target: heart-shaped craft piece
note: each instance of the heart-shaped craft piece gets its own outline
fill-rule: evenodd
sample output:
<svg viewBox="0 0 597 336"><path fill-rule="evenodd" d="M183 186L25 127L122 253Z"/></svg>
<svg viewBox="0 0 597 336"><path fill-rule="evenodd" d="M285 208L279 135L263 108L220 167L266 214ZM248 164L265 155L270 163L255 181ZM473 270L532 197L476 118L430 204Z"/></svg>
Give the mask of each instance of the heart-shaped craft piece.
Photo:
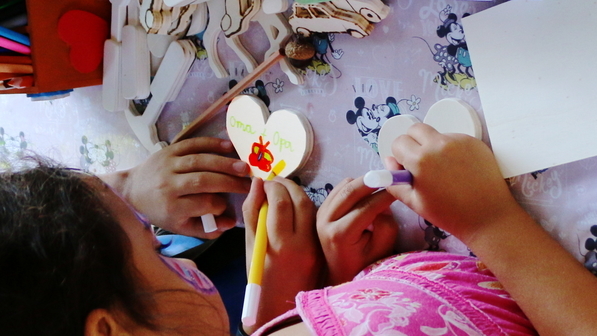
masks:
<svg viewBox="0 0 597 336"><path fill-rule="evenodd" d="M481 139L482 137L482 127L478 116L475 110L464 101L454 98L446 98L437 102L430 107L423 122L433 127L440 133L463 133ZM417 118L411 115L405 114L392 117L385 122L379 132L378 141L378 145L379 153L382 163L387 156L392 156L391 146L394 140L401 135L406 133L409 127L416 123L420 122Z"/></svg>
<svg viewBox="0 0 597 336"><path fill-rule="evenodd" d="M303 114L287 109L278 110L270 113L267 107L259 98L249 95L239 95L233 99L228 108L226 118L226 128L229 136L241 160L249 164L252 174L263 179L268 179L271 174L287 177L305 164L312 150L313 144L313 133L310 123Z"/></svg>
<svg viewBox="0 0 597 336"><path fill-rule="evenodd" d="M88 73L94 71L102 63L103 55L104 42L109 36L109 29L108 24L105 20L94 14L81 10L70 10L61 16L58 23L58 35L70 48L69 58L72 65L76 70L82 73Z"/></svg>

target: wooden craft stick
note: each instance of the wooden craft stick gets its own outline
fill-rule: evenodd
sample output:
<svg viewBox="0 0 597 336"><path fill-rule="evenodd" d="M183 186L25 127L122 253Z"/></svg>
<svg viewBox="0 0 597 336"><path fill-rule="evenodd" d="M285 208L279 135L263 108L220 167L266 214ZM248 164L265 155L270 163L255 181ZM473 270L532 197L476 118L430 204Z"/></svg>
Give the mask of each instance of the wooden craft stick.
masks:
<svg viewBox="0 0 597 336"><path fill-rule="evenodd" d="M233 87L210 106L190 124L175 136L171 143L173 144L187 138L201 126L205 122L210 119L226 105L230 101L251 83L255 80L268 69L285 57L284 50L282 49L275 52L256 68Z"/></svg>
<svg viewBox="0 0 597 336"><path fill-rule="evenodd" d="M28 64L20 64L4 63L0 63L0 73L11 73L28 74L33 73L33 69L32 65Z"/></svg>

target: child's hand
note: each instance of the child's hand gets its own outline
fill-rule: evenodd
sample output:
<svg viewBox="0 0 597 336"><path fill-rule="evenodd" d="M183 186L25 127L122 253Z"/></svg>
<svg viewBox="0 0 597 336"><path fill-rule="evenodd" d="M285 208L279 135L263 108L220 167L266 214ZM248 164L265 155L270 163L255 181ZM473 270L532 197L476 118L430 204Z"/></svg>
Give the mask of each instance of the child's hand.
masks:
<svg viewBox="0 0 597 336"><path fill-rule="evenodd" d="M249 194L242 207L246 230L247 270L249 270L254 243L259 211L266 198L269 205L267 217L267 226L268 244L262 282L262 290L256 325L244 329L249 333L264 323L294 307L294 298L298 292L315 289L319 282L323 259L315 228L315 206L300 186L296 185L293 181L277 177L272 181L263 181L258 178L254 178Z"/></svg>
<svg viewBox="0 0 597 336"><path fill-rule="evenodd" d="M463 134L440 134L430 126L420 123L410 127L407 133L394 141L392 149L396 160L386 160L387 169L398 169L402 166L413 174L413 185L399 185L388 187L387 190L428 221L464 240L473 235L482 223L491 223L510 213L518 206L501 174L491 151L484 142Z"/></svg>
<svg viewBox="0 0 597 336"><path fill-rule="evenodd" d="M362 177L354 180L346 179L333 189L318 211L317 216L317 231L325 256L328 268L328 274L327 285L333 285L352 280L363 268L376 261L392 254L394 244L398 231L398 227L392 216L388 211L391 204L395 199L392 195L383 190L372 194L373 190L364 185Z"/></svg>
<svg viewBox="0 0 597 336"><path fill-rule="evenodd" d="M246 177L249 172L248 165L240 160L221 156L233 152L232 144L228 141L215 138L200 137L185 140L167 147L153 154L143 163L127 171L117 173L112 176L101 176L104 180L119 192L140 212L147 216L151 223L167 230L186 235L214 239L226 230L235 226L237 220L222 215L227 207L227 199L218 193L245 193L249 191L250 180ZM218 231L205 234L200 216L210 213L215 215Z"/></svg>

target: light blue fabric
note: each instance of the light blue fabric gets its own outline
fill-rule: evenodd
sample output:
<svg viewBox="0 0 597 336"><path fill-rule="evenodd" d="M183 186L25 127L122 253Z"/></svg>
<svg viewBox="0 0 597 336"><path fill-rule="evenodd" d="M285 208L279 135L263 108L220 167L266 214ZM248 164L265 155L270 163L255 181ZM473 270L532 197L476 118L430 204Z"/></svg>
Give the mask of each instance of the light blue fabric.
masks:
<svg viewBox="0 0 597 336"><path fill-rule="evenodd" d="M172 234L166 235L160 235L156 237L163 245L167 245L161 250L161 254L165 256L170 257L174 256L204 243L204 241L198 238Z"/></svg>

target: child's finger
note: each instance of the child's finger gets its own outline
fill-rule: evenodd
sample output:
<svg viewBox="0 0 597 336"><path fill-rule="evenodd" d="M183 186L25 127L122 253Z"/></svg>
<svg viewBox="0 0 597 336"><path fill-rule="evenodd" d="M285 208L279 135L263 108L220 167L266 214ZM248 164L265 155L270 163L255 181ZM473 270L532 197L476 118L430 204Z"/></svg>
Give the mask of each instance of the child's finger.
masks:
<svg viewBox="0 0 597 336"><path fill-rule="evenodd" d="M401 165L407 169L411 168L408 163L413 161L415 157L420 150L421 146L422 145L409 135L401 135L393 141L392 148L392 153L397 163Z"/></svg>
<svg viewBox="0 0 597 336"><path fill-rule="evenodd" d="M371 249L371 253L376 256L375 260L391 255L394 249L394 244L397 238L398 233L398 224L394 219L392 215L380 214L373 220L373 231L369 245Z"/></svg>
<svg viewBox="0 0 597 336"><path fill-rule="evenodd" d="M324 201L320 208L321 209L325 210L328 206L328 204L332 203L335 197L339 194L341 189L347 184L351 182L354 179L350 178L345 178L333 188Z"/></svg>
<svg viewBox="0 0 597 336"><path fill-rule="evenodd" d="M177 215L183 215L188 218L197 217L210 213L217 216L222 214L227 209L227 200L219 194L195 194L193 195L188 195L180 197L177 200L175 211Z"/></svg>
<svg viewBox="0 0 597 336"><path fill-rule="evenodd" d="M237 159L209 153L198 153L196 154L189 154L184 156L174 157L171 158L172 172L180 174L198 172L209 172L220 173L233 176L244 177L249 173L249 166L244 162Z"/></svg>
<svg viewBox="0 0 597 336"><path fill-rule="evenodd" d="M347 240L354 242L360 240L363 233L375 220L382 212L386 211L395 200L395 198L385 190L381 190L363 199L356 204L350 212L346 214L342 220L338 221L337 230L341 231Z"/></svg>
<svg viewBox="0 0 597 336"><path fill-rule="evenodd" d="M386 156L384 160L384 166L386 170L403 170L404 168L404 166L399 163L395 160L397 159L392 156Z"/></svg>
<svg viewBox="0 0 597 336"><path fill-rule="evenodd" d="M243 177L233 176L228 173L219 173L204 171L194 172L173 175L169 182L173 187L172 189L180 196L204 193L221 193L225 192L230 193L246 193L248 179Z"/></svg>
<svg viewBox="0 0 597 336"><path fill-rule="evenodd" d="M293 225L294 211L291 197L287 189L283 184L273 181L266 181L264 185L268 203L269 204L267 218L267 223L268 237L273 245L274 244L281 239L292 235L294 230Z"/></svg>
<svg viewBox="0 0 597 336"><path fill-rule="evenodd" d="M277 177L273 180L286 187L293 204L294 212L294 229L293 227L294 233L299 235L299 237L306 237L311 238L314 234L315 206L301 187L291 180L279 177Z"/></svg>
<svg viewBox="0 0 597 336"><path fill-rule="evenodd" d="M263 188L263 180L257 177L253 178L250 190L242 206L243 217L247 234L253 236L255 235L259 211L262 205L265 200L265 194Z"/></svg>
<svg viewBox="0 0 597 336"><path fill-rule="evenodd" d="M421 145L423 145L431 141L436 141L437 137L442 135L436 129L431 126L424 123L417 123L408 128L407 133L411 138Z"/></svg>
<svg viewBox="0 0 597 336"><path fill-rule="evenodd" d="M222 153L220 154L230 153L233 149L231 141L217 138L205 137L197 137L183 140L183 141L168 146L175 156L181 156L199 153Z"/></svg>
<svg viewBox="0 0 597 336"><path fill-rule="evenodd" d="M358 203L364 198L368 196L372 193L372 189L363 184L363 176L351 181L341 188L339 188L338 194L329 202L326 215L328 221L333 222L343 217L353 209L357 203ZM334 188L335 191L337 188Z"/></svg>

